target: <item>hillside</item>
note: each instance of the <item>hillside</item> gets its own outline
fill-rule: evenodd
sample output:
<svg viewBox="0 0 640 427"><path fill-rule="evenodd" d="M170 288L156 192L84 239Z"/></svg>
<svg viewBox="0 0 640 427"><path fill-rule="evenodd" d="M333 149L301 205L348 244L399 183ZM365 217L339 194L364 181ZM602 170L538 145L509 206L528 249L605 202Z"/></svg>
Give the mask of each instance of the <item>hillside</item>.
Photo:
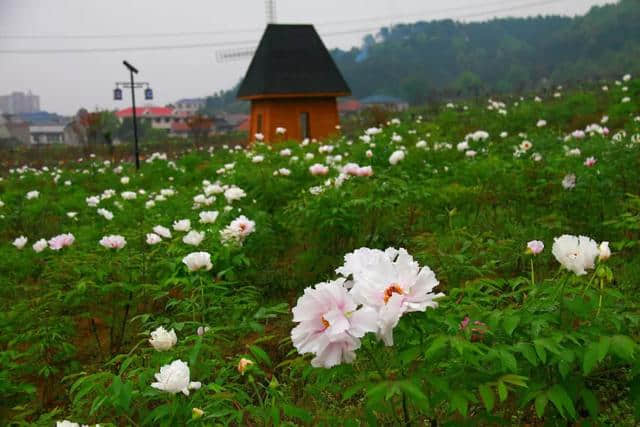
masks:
<svg viewBox="0 0 640 427"><path fill-rule="evenodd" d="M607 77L640 67L640 28L637 24L640 17L640 2L633 0L623 0L617 4L592 8L587 15L574 18L551 16L547 17L498 19L487 22L463 24L449 20L426 22L383 28L375 38L368 36L364 41L362 48L348 51L333 50L333 55L356 96L360 98L377 92L404 97L414 104L419 104L435 97L472 96L495 92L518 92L544 89L554 85Z"/></svg>
<svg viewBox="0 0 640 427"><path fill-rule="evenodd" d="M401 97L416 105L435 100L484 95L491 93L519 93L535 90L544 90L559 84L567 84L613 76L640 69L640 3L636 0L621 0L618 4L592 8L588 15L572 18L555 16L497 19L491 21L465 24L448 20L404 24L382 29L378 34L365 37L362 47L344 51L338 49L331 51L334 59L351 87L354 96L359 98L374 94L385 94ZM207 109L213 111L223 109L237 110L243 108L243 104L235 100L236 87L208 98Z"/></svg>

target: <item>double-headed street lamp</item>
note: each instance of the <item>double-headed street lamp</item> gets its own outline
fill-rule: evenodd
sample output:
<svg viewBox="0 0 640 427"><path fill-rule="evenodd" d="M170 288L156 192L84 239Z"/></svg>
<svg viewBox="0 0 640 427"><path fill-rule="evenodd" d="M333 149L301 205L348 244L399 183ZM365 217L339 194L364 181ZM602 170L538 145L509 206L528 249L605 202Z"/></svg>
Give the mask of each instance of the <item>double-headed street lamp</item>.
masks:
<svg viewBox="0 0 640 427"><path fill-rule="evenodd" d="M139 170L140 166L137 127L136 109L135 102L135 88L144 88L144 94L145 100L153 100L153 90L149 87L149 83L145 82L134 83L134 73L137 74L138 70L132 65L125 60L123 63L130 73L130 82L116 82L116 87L113 92L114 100L122 100L123 96L121 88L131 88L133 118L134 140L134 150L136 170Z"/></svg>

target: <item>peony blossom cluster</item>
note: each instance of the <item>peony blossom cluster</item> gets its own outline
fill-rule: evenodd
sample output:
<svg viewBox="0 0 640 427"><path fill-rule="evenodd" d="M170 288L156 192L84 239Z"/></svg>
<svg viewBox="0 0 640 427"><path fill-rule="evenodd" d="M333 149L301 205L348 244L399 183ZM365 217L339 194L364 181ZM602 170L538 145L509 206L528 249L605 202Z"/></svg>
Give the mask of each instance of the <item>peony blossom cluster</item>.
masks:
<svg viewBox="0 0 640 427"><path fill-rule="evenodd" d="M335 271L343 277L336 280L320 283L313 287L307 288L293 309L293 321L299 324L291 332L293 344L301 354L311 353L315 356L311 362L313 366L329 368L344 362L349 363L355 359L355 352L360 346L360 340L367 332L373 332L388 346L393 345L393 331L402 316L406 313L438 307L436 300L444 294L431 292L439 283L430 267L422 267L403 249L390 248L384 251L364 247L346 255L344 265Z"/></svg>
<svg viewBox="0 0 640 427"><path fill-rule="evenodd" d="M110 236L105 236L99 241L100 245L108 249L112 249L117 250L122 249L127 243L124 237L120 235L108 235Z"/></svg>
<svg viewBox="0 0 640 427"><path fill-rule="evenodd" d="M70 233L66 233L68 234L63 234L56 236L49 240L48 244L50 249L57 251L70 246L74 243L75 239L74 235Z"/></svg>

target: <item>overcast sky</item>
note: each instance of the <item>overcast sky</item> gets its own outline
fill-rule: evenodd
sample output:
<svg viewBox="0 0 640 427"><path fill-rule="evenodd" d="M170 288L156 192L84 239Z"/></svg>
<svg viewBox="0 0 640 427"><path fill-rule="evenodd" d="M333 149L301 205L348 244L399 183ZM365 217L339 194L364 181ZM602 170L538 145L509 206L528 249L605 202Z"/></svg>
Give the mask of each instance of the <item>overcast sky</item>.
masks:
<svg viewBox="0 0 640 427"><path fill-rule="evenodd" d="M81 106L89 109L122 108L130 103L129 93L120 104L112 100L113 82L129 79L121 60L126 59L140 69L137 79L150 82L156 94L155 105L163 105L184 97L201 97L222 89L228 89L240 79L248 66L250 58L239 61L219 63L215 51L252 46L258 40L265 25L265 0L0 0L0 94L30 90L41 96L41 109L64 114L74 114ZM486 20L495 17L558 14L568 15L585 14L591 6L616 2L610 0L277 0L276 15L279 23L314 23L329 48L359 46L363 36L373 29L393 23L450 18L466 21ZM15 54L6 51L115 49L137 47L155 47L149 51L84 52Z"/></svg>

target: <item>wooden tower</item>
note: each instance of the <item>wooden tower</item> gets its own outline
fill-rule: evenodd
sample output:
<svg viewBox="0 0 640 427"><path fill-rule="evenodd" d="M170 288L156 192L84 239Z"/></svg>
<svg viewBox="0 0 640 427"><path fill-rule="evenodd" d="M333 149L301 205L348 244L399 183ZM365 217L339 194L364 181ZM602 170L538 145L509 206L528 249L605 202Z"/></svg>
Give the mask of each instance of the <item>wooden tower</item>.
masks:
<svg viewBox="0 0 640 427"><path fill-rule="evenodd" d="M276 128L281 127L287 129L285 139L302 140L306 138L324 138L336 132L339 120L336 97L350 95L351 91L319 36L312 25L294 25L268 24L244 79L241 84L237 95L238 99L251 100L250 140L254 141L256 132L263 134L265 142L276 140Z"/></svg>

